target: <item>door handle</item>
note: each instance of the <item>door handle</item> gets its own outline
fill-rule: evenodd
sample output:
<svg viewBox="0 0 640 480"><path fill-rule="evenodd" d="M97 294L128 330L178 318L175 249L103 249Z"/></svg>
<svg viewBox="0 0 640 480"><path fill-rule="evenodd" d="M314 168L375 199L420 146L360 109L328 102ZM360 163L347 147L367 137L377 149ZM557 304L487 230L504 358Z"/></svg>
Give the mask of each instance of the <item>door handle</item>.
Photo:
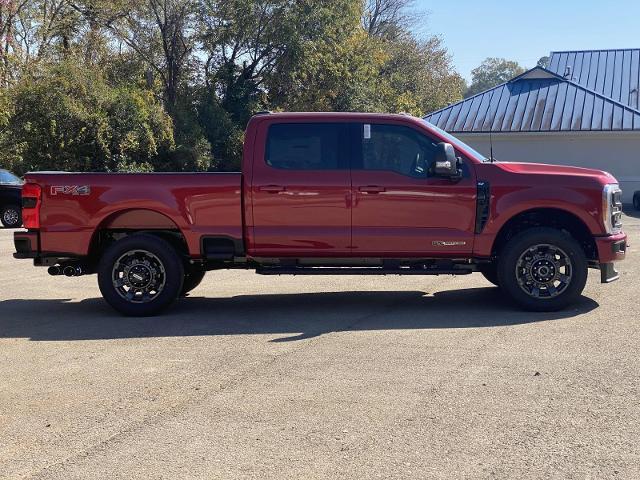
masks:
<svg viewBox="0 0 640 480"><path fill-rule="evenodd" d="M273 193L277 193L282 192L286 190L284 186L274 185L266 185L268 186L263 186L259 187L259 190L264 192Z"/></svg>
<svg viewBox="0 0 640 480"><path fill-rule="evenodd" d="M384 192L386 191L385 187L381 186L374 185L371 185L367 186L363 186L359 187L359 191L361 192L375 194L379 193Z"/></svg>

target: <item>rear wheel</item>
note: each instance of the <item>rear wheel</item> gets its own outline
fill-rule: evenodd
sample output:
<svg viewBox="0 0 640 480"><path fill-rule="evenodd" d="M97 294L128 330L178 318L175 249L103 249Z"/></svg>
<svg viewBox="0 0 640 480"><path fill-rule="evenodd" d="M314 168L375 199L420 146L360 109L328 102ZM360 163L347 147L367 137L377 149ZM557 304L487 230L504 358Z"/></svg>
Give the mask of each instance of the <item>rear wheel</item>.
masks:
<svg viewBox="0 0 640 480"><path fill-rule="evenodd" d="M1 213L0 220L5 227L10 228L15 228L19 227L22 223L21 208L17 206L8 206L3 208Z"/></svg>
<svg viewBox="0 0 640 480"><path fill-rule="evenodd" d="M554 311L559 310L576 301L584 289L587 277L587 262L584 252L578 243L569 235L559 230L541 227L524 231L509 241L502 251L498 268L499 282L502 288L512 299L526 310L537 311Z"/></svg>
<svg viewBox="0 0 640 480"><path fill-rule="evenodd" d="M183 288L184 270L182 261L174 248L166 241L156 236L145 234L136 234L122 239L111 245L103 255L98 268L98 281L101 292L106 301L121 314L129 316L150 316L158 313L174 302Z"/></svg>

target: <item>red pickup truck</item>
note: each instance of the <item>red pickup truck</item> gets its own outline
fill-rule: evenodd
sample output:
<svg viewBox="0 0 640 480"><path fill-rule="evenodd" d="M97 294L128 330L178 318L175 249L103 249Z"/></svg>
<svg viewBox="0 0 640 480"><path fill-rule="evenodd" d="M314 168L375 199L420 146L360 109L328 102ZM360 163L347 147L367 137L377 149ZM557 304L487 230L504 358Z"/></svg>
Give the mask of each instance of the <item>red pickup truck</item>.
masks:
<svg viewBox="0 0 640 480"><path fill-rule="evenodd" d="M125 315L153 315L198 285L207 271L221 269L254 269L258 274L328 275L461 275L479 272L525 309L544 311L558 310L577 300L585 285L588 268L600 269L603 284L619 278L612 262L625 258L626 237L621 228L621 192L614 177L602 171L539 164L494 162L440 129L420 119L404 115L327 113L265 113L254 116L247 126L242 173L134 174L66 173L28 173L23 191L23 217L26 230L15 233L16 258L32 258L37 266L47 266L51 275L73 276L96 273L103 296L110 305Z"/></svg>

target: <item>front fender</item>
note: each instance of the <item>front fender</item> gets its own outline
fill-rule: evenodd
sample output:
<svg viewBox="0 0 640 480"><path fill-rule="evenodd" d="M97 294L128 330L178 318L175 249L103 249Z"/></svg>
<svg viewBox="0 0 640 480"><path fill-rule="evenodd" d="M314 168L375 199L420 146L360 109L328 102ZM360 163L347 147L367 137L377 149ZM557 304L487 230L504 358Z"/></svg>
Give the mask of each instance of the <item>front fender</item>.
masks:
<svg viewBox="0 0 640 480"><path fill-rule="evenodd" d="M474 255L481 257L487 257L491 255L494 243L498 235L507 222L518 215L532 211L544 209L559 210L572 215L581 221L594 236L607 234L600 220L600 213L602 198L601 194L596 194L593 189L574 189L552 186L510 188L503 187L491 192L491 209L490 218L482 232L477 237L474 246Z"/></svg>

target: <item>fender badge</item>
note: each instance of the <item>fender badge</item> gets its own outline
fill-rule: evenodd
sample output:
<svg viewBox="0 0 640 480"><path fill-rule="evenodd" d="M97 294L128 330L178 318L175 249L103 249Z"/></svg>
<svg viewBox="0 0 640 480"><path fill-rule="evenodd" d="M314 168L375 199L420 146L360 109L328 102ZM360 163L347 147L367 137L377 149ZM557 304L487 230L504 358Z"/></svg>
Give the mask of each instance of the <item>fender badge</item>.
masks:
<svg viewBox="0 0 640 480"><path fill-rule="evenodd" d="M467 244L467 242L465 241L434 241L433 240L432 245L437 247L454 246L463 246Z"/></svg>

